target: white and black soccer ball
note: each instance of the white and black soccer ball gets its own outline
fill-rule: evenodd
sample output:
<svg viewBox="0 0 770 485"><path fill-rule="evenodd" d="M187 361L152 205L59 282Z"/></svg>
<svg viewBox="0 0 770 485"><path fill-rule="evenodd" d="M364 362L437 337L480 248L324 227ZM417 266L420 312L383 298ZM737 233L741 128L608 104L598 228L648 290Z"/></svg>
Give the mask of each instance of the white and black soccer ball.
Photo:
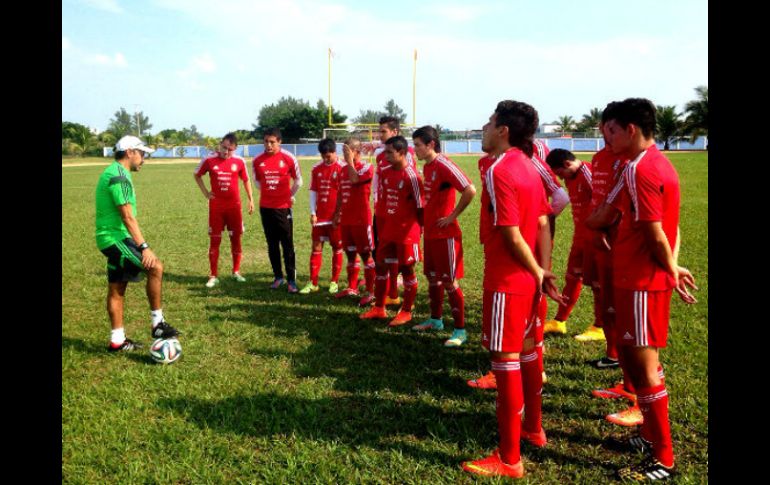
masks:
<svg viewBox="0 0 770 485"><path fill-rule="evenodd" d="M162 364L171 364L180 358L182 354L182 348L180 343L177 338L169 338L165 339L159 338L154 341L151 346L149 351L150 355L155 362Z"/></svg>

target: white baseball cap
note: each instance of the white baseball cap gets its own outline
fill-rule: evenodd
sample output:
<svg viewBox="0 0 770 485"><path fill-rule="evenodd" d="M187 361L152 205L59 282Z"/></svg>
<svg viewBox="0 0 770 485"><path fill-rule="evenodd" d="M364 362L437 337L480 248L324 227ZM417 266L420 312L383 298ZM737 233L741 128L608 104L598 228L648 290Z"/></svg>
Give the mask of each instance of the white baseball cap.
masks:
<svg viewBox="0 0 770 485"><path fill-rule="evenodd" d="M145 145L143 141L137 137L129 135L123 137L116 143L115 147L115 151L124 151L130 149L134 149L143 151L146 153L153 153L155 150Z"/></svg>

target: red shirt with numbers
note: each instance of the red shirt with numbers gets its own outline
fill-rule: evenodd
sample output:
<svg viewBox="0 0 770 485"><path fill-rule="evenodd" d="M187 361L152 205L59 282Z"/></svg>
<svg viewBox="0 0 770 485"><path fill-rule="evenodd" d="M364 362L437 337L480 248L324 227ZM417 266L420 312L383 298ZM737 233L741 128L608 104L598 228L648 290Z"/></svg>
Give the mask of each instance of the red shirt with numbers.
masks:
<svg viewBox="0 0 770 485"><path fill-rule="evenodd" d="M296 158L285 149L281 149L278 153L271 155L266 152L254 158L252 163L255 181L260 185L260 199L259 206L263 208L283 209L292 207L292 199L290 179L301 180L301 170Z"/></svg>
<svg viewBox="0 0 770 485"><path fill-rule="evenodd" d="M340 187L341 206L340 209L340 225L372 225L372 212L370 206L370 199L372 178L374 173L374 168L372 164L368 162L362 162L359 160L354 166L359 178L356 184L352 183L349 176L349 169L346 164L341 170Z"/></svg>
<svg viewBox="0 0 770 485"><path fill-rule="evenodd" d="M436 224L437 220L450 214L455 209L456 192L461 192L472 183L467 176L456 164L440 152L434 160L424 165L423 172L425 195L424 225L425 239L440 239L460 237L462 233L457 219L445 228L439 228Z"/></svg>
<svg viewBox="0 0 770 485"><path fill-rule="evenodd" d="M419 243L421 234L420 226L418 220L418 209L423 208L423 182L416 169L408 165L402 169L396 169L391 165L387 165L380 173L380 183L382 187L382 195L381 204L383 208L382 216L378 215L378 223L379 239L381 243L389 241L404 244Z"/></svg>
<svg viewBox="0 0 770 485"><path fill-rule="evenodd" d="M379 182L381 170L385 167L390 166L390 162L387 161L384 151L384 143L375 152L375 156L376 166L373 180L374 196L375 214L378 218L383 213L384 209L380 206L378 202L382 193L382 187ZM410 166L416 170L416 156L413 147L409 146L407 149L406 159L407 157L407 166Z"/></svg>
<svg viewBox="0 0 770 485"><path fill-rule="evenodd" d="M591 234L585 224L586 218L590 215L592 194L592 177L591 164L582 161L580 166L572 179L565 180L565 184L569 195L574 226L574 232L573 239L578 240L590 240Z"/></svg>
<svg viewBox="0 0 770 485"><path fill-rule="evenodd" d="M208 172L210 177L211 192L215 198L210 200L211 207L228 207L239 206L241 203L238 180L246 181L248 178L245 162L241 157L234 156L224 160L217 155L202 160L195 170L194 174L200 178Z"/></svg>
<svg viewBox="0 0 770 485"><path fill-rule="evenodd" d="M311 172L311 183L310 190L315 191L317 195L316 202L316 209L317 225L326 225L331 224L333 216L336 210L337 200L340 184L342 171L346 169L346 165L340 161L326 165L322 160L314 165Z"/></svg>

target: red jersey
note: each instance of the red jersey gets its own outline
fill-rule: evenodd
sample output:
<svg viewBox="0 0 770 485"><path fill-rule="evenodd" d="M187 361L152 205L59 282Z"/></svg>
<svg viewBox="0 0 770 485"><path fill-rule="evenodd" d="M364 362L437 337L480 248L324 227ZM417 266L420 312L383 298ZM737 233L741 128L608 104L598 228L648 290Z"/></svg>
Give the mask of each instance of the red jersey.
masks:
<svg viewBox="0 0 770 485"><path fill-rule="evenodd" d="M316 192L316 208L315 212L317 219L316 226L327 225L331 224L336 209L338 193L340 186L341 174L343 170L347 171L346 164L339 161L328 165L321 161L313 166L311 173L312 178L311 183L310 190Z"/></svg>
<svg viewBox="0 0 770 485"><path fill-rule="evenodd" d="M497 157L486 156L479 160L483 188L481 200L480 229L480 239L484 247L485 262L483 290L526 295L535 293L535 279L518 261L505 245L499 226L517 226L534 255L538 226L538 217L551 213L541 179L529 158L519 148L511 148Z"/></svg>
<svg viewBox="0 0 770 485"><path fill-rule="evenodd" d="M457 165L440 152L437 157L423 167L423 176L425 192L424 231L424 239L440 239L460 237L462 233L457 219L445 228L439 228L436 224L437 220L450 214L455 208L456 191L461 192L471 183L467 176Z"/></svg>
<svg viewBox="0 0 770 485"><path fill-rule="evenodd" d="M342 168L340 182L340 195L341 199L340 214L340 225L372 225L372 214L369 201L371 192L371 183L374 172L374 166L367 162L361 162L359 159L354 166L359 178L356 184L352 183L349 176L349 170L346 166Z"/></svg>
<svg viewBox="0 0 770 485"><path fill-rule="evenodd" d="M224 208L229 207L240 206L241 202L238 179L245 181L249 180L244 160L240 157L234 156L227 159L223 159L216 155L202 160L193 173L197 176L200 177L209 172L211 189L214 199L210 199L210 205Z"/></svg>
<svg viewBox="0 0 770 485"><path fill-rule="evenodd" d="M384 143L375 152L375 156L376 166L373 180L374 194L375 215L379 217L380 215L384 213L384 207L379 206L378 202L382 193L382 187L379 182L381 170L386 166L390 166L390 162L387 161L384 151ZM416 170L416 156L414 152L413 147L409 146L406 153L407 165Z"/></svg>
<svg viewBox="0 0 770 485"><path fill-rule="evenodd" d="M653 144L634 160L628 163L618 183L608 196L606 201L623 212L619 225L612 252L613 274L613 285L621 288L635 290L662 291L674 288L674 281L655 259L642 231L641 222L659 221L668 240L671 250L675 247L679 220L680 188L678 175L672 164Z"/></svg>
<svg viewBox="0 0 770 485"><path fill-rule="evenodd" d="M294 179L297 183L301 183L301 170L296 158L288 150L282 149L272 156L266 152L254 158L252 163L255 181L260 189L260 201L259 206L265 208L283 209L292 207L290 179Z"/></svg>
<svg viewBox="0 0 770 485"><path fill-rule="evenodd" d="M550 151L543 141L539 140L534 140L533 145L533 154L531 160L540 177L547 196L549 197L557 190L562 187L557 176L546 162L546 159Z"/></svg>
<svg viewBox="0 0 770 485"><path fill-rule="evenodd" d="M580 166L572 179L564 180L566 185L572 207L572 214L574 226L574 234L573 238L576 240L590 240L591 234L585 224L585 220L590 214L590 206L592 198L592 177L591 164L582 161Z"/></svg>
<svg viewBox="0 0 770 485"><path fill-rule="evenodd" d="M417 171L412 166L407 166L403 169L399 170L389 165L382 169L380 176L380 183L383 187L381 203L383 210L382 216L378 216L378 223L379 240L381 244L385 242L395 242L401 244L419 243L421 234L420 226L418 220L418 209L423 208L423 182Z"/></svg>
<svg viewBox="0 0 770 485"><path fill-rule="evenodd" d="M590 206L590 211L594 210L604 202L608 193L612 187L614 187L622 170L626 162L619 160L606 146L603 149L595 153L591 160L592 176L592 196Z"/></svg>

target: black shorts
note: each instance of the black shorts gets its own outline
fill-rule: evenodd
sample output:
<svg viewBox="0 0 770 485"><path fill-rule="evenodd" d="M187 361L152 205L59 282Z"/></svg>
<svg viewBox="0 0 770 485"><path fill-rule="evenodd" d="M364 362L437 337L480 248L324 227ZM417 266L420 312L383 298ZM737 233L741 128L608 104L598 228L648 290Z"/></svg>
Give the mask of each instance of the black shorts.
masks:
<svg viewBox="0 0 770 485"><path fill-rule="evenodd" d="M137 282L141 280L140 273L144 271L142 264L142 255L135 241L131 237L126 239L101 250L101 251L107 258L107 274L108 282L112 283L119 282Z"/></svg>

